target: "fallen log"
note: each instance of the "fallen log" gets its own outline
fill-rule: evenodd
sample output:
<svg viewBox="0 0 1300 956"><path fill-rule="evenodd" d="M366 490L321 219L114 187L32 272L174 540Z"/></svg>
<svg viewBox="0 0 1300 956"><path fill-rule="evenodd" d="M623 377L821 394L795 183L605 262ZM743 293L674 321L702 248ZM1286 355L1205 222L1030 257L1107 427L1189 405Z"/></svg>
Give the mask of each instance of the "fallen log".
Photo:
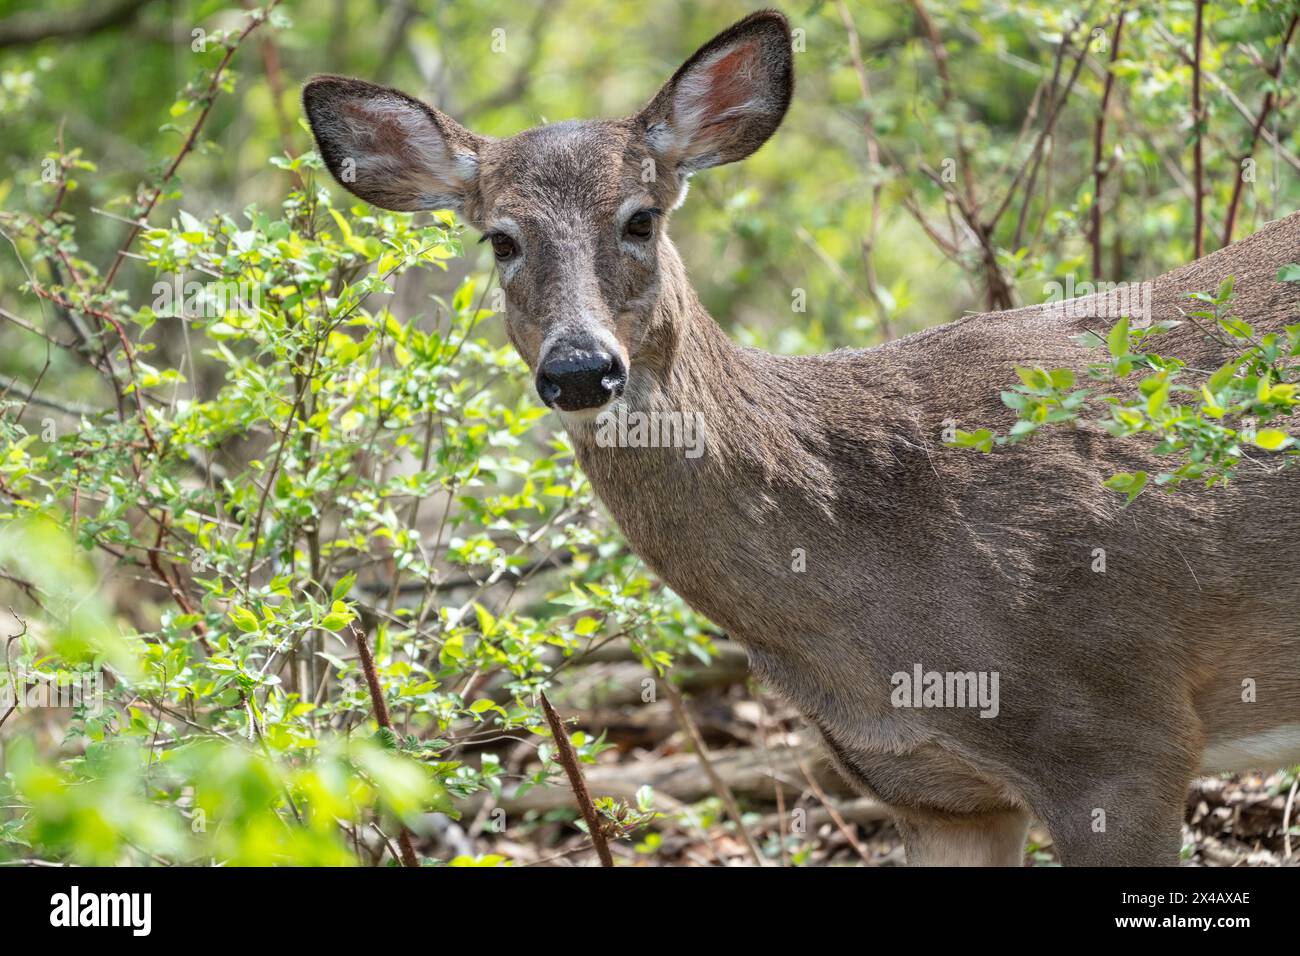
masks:
<svg viewBox="0 0 1300 956"><path fill-rule="evenodd" d="M561 702L570 710L588 710L641 704L651 706L658 702L666 702L669 695L662 682L642 666L630 650L622 648L605 648L576 660L583 667L570 671L553 691L558 706ZM748 661L744 651L737 645L719 642L717 655L708 664L683 658L672 669L671 678L676 688L689 693L743 683L749 676Z"/></svg>
<svg viewBox="0 0 1300 956"><path fill-rule="evenodd" d="M739 798L750 804L774 804L778 787L788 805L811 790L798 763L801 758L817 783L829 796L851 801L858 798L815 746L803 745L797 749L779 746L765 752L757 747L718 751L712 758L715 771ZM691 804L715 795L709 777L695 754L679 753L648 760L637 760L583 767L593 797L611 797L631 802L640 788L648 786L674 804ZM495 805L511 815L569 808L573 804L568 790L559 786L533 787L522 793L507 789ZM467 814L473 815L484 799L468 800Z"/></svg>
<svg viewBox="0 0 1300 956"><path fill-rule="evenodd" d="M853 823L863 824L892 819L885 805L870 797L859 797L837 803L835 810L843 820ZM784 830L791 831L795 818L793 814L799 809L806 809L806 815L803 819L804 833L814 833L823 826L835 824L830 809L822 805L804 808L787 808ZM781 830L783 822L779 813L772 813L764 816L755 829L760 830Z"/></svg>

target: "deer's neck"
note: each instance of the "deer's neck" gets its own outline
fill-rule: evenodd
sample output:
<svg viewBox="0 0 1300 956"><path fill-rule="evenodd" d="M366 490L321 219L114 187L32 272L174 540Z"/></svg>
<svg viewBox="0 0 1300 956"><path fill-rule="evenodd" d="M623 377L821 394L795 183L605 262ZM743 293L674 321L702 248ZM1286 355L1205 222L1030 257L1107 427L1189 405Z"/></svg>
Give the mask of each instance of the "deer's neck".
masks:
<svg viewBox="0 0 1300 956"><path fill-rule="evenodd" d="M839 427L828 416L837 376L820 374L815 360L783 358L733 344L704 309L679 271L665 288L642 361L634 358L628 384L602 435L600 422L566 423L582 467L636 553L693 606L732 631L745 630L745 608L732 604L729 596L760 593L789 574L796 549L819 548L823 554L839 544L809 537L832 534L846 481ZM854 497L871 480L855 462Z"/></svg>
<svg viewBox="0 0 1300 956"><path fill-rule="evenodd" d="M692 492L694 509L711 513L722 499L733 499L742 491L808 485L813 491L831 479L825 461L809 452L820 426L820 383L800 374L798 361L733 344L700 303L673 256L665 289L641 354L633 359L626 391L603 421L566 422L582 465L604 501L621 520L643 510L661 512L665 504L681 493Z"/></svg>

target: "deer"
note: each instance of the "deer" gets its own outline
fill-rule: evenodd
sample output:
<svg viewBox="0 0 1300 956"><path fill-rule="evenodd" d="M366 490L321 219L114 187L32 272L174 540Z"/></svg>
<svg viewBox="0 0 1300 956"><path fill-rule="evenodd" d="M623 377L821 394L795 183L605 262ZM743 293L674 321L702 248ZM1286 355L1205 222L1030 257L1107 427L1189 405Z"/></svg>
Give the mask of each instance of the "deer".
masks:
<svg viewBox="0 0 1300 956"><path fill-rule="evenodd" d="M910 865L1024 865L1027 830L1038 820L1064 865L1177 865L1189 784L1200 775L1300 763L1300 588L1293 555L1300 528L1300 486L1286 474L1241 474L1223 489L1143 494L1130 504L1101 483L1109 475L1143 466L1152 453L1138 442L1067 428L983 454L944 446L943 423L1008 424L1010 411L997 398L1019 365L1084 369L1092 357L1076 336L1097 326L1096 294L1054 311L1047 303L958 319L878 346L797 358L735 345L699 302L667 229L695 174L752 155L777 131L794 93L790 26L781 12L760 10L724 30L691 55L641 111L626 119L558 121L498 139L477 135L433 107L400 91L341 76L316 76L303 87L303 106L324 164L347 191L388 211L451 210L490 242L504 297L505 331L570 438L579 464L632 550L689 605L745 648L755 678L797 707L851 786L889 807ZM1276 282L1277 269L1300 254L1300 213L1150 282L1151 320L1178 319L1186 294L1235 276L1238 311L1263 330L1296 320L1296 285ZM703 453L691 456L670 445L599 440L601 424L613 411L690 413L703 425ZM1210 369L1224 347L1186 323L1164 334L1161 350Z"/></svg>

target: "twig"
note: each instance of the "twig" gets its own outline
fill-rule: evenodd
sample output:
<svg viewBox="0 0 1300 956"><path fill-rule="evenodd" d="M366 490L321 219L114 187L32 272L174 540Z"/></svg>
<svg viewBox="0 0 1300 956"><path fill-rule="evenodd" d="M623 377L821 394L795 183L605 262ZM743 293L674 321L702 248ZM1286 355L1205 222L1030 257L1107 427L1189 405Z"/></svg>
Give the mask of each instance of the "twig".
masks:
<svg viewBox="0 0 1300 956"><path fill-rule="evenodd" d="M104 410L70 401L62 401L37 394L34 385L30 386L10 376L0 373L0 391L7 392L12 390L25 394L24 403L57 411L73 416L94 416L99 414Z"/></svg>
<svg viewBox="0 0 1300 956"><path fill-rule="evenodd" d="M354 624L350 624L350 629L357 647L363 672L365 676L376 721L384 729L393 732L391 717L377 673L373 656L364 633ZM416 868L420 865L412 844L410 832L405 825L400 825L398 839L403 866Z"/></svg>
<svg viewBox="0 0 1300 956"><path fill-rule="evenodd" d="M1010 309L1014 305L1012 292L998 262L997 251L992 242L992 226L983 223L980 216L981 206L973 185L973 170L961 123L954 117L957 162L960 167L961 189L947 190L942 178L932 172L922 163L922 168L944 192L947 202L956 208L979 249L980 258L985 271L988 308L992 310ZM940 110L946 113L950 110L954 97L951 78L947 65L947 52L938 29L926 10L922 0L909 0L929 44L940 81Z"/></svg>
<svg viewBox="0 0 1300 956"><path fill-rule="evenodd" d="M1300 20L1300 14L1292 16L1280 45L1275 65L1268 73L1274 83L1265 93L1259 114L1252 125L1249 145L1235 165L1235 177L1232 196L1226 213L1223 237L1223 246L1229 245L1232 241L1238 209L1244 189L1244 178L1242 166L1255 150L1269 115L1277 101L1276 90L1284 65L1290 43Z"/></svg>
<svg viewBox="0 0 1300 956"><path fill-rule="evenodd" d="M695 722L691 719L680 691L669 681L663 681L679 723L690 738L697 756L716 793L723 803L756 866L764 866L765 862L745 824L734 794L717 772L709 756L706 744Z"/></svg>
<svg viewBox="0 0 1300 956"><path fill-rule="evenodd" d="M278 47L271 36L263 34L258 41L263 61L265 75L271 95L273 110L280 133L282 147L287 157L293 155L293 124L284 108L284 85ZM292 176L298 188L305 191L307 187L300 170L292 170ZM242 0L245 9L251 13L254 0Z"/></svg>
<svg viewBox="0 0 1300 956"><path fill-rule="evenodd" d="M1087 56L1086 44L1080 51L1064 88L1057 95L1056 82L1059 72L1055 73L1049 92L1048 108L1044 121L1027 160L1017 171L1001 203L987 224L990 231L995 227L1016 193L1027 170L1030 174L1025 194L1025 205L1022 209L1012 247L1019 247L1026 219L1029 199L1032 195L1045 144L1051 136L1062 109L1076 82ZM1073 37L1072 33L1062 37L1061 47L1058 51L1058 61L1054 70L1058 70L1062 67Z"/></svg>
<svg viewBox="0 0 1300 956"><path fill-rule="evenodd" d="M10 16L0 22L0 48L33 44L52 39L70 39L89 36L101 31L125 25L135 19L139 12L151 0L119 0L113 3L92 3L79 15L72 15L67 11L61 10L38 14L21 14Z"/></svg>
<svg viewBox="0 0 1300 956"><path fill-rule="evenodd" d="M861 859L868 864L872 863L870 855L861 845L849 824L838 811L829 797L817 783L802 757L797 752L792 750L801 772L817 798L826 809L832 820Z"/></svg>
<svg viewBox="0 0 1300 956"><path fill-rule="evenodd" d="M198 135L204 126L214 104L225 72L241 43L267 19L270 12L281 0L272 0L266 7L249 14L249 22L227 47L225 55L212 74L207 88L202 97L204 106L184 142L160 178L139 214L131 217L139 222L132 226L105 276L100 288L101 294L111 286L122 263L143 227L140 223L146 221L161 197L167 184L175 174L179 166L195 147Z"/></svg>
<svg viewBox="0 0 1300 956"><path fill-rule="evenodd" d="M760 721L756 738L761 749L770 773L775 777L775 769L772 762L770 750L767 745L766 736L773 721L761 694L756 690L755 683L752 679L747 684L750 694L760 711ZM779 847L782 867L789 867L789 856L786 844L787 840L787 818L785 798L783 788L774 781L773 789L777 806L777 827L779 831Z"/></svg>
<svg viewBox="0 0 1300 956"><path fill-rule="evenodd" d="M954 99L952 82L947 63L947 51L938 28L926 10L922 0L909 0L914 12L931 48L940 83L940 110L947 114ZM973 171L960 120L954 119L953 124L962 179L967 205L974 210L980 205L976 198L972 180Z"/></svg>
<svg viewBox="0 0 1300 956"><path fill-rule="evenodd" d="M17 709L21 695L12 671L9 655L11 644L23 637L28 631L27 622L20 618L11 606L8 610L21 627L19 632L6 638L4 650L5 666L6 675L9 679L11 690L14 696L14 702L0 719L1 728L10 715Z"/></svg>
<svg viewBox="0 0 1300 956"><path fill-rule="evenodd" d="M1297 794L1297 790L1300 786L1300 773L1297 773L1289 792L1285 806L1283 820L1284 848L1284 858L1289 860L1292 855L1290 821Z"/></svg>
<svg viewBox="0 0 1300 956"><path fill-rule="evenodd" d="M862 55L860 38L851 14L844 0L837 0L837 7L847 35L851 61L857 78L865 109L863 128L866 141L868 162L872 179L871 196L871 217L867 232L861 241L862 259L868 294L876 309L882 339L887 342L894 337L888 310L880 293L874 255L881 216L881 196L883 187L879 145L875 134L870 81Z"/></svg>
<svg viewBox="0 0 1300 956"><path fill-rule="evenodd" d="M1205 198L1203 156L1203 137L1206 118L1201 96L1201 57L1205 0L1197 0L1195 21L1192 72L1193 161L1194 215L1194 258L1199 259L1204 255L1204 204Z"/></svg>
<svg viewBox="0 0 1300 956"><path fill-rule="evenodd" d="M1256 117L1230 86L1211 70L1203 70L1205 76L1245 120L1254 125ZM1300 158L1288 149L1284 148L1274 132L1266 128L1261 128L1261 138L1276 151L1274 155L1284 161L1300 173ZM1192 61L1190 56L1175 37L1158 20L1154 20L1151 27L1185 64L1190 65Z"/></svg>
<svg viewBox="0 0 1300 956"><path fill-rule="evenodd" d="M1110 169L1110 163L1103 165L1103 155L1106 119L1115 79L1115 65L1120 50L1126 7L1121 5L1116 16L1116 22L1111 44L1110 56L1094 133L1093 165L1094 169L1094 190L1091 222L1092 268L1093 280L1102 278L1102 223L1101 202L1104 180Z"/></svg>
<svg viewBox="0 0 1300 956"><path fill-rule="evenodd" d="M583 817L597 854L603 867L613 867L614 863L608 847L606 838L593 803L575 751L561 720L543 691L539 693L540 703L556 744L559 760L569 779L570 785Z"/></svg>
<svg viewBox="0 0 1300 956"><path fill-rule="evenodd" d="M548 22L555 15L560 12L562 0L540 4L525 32L530 39L530 47L524 59L519 62L511 78L507 83L485 98L467 106L461 112L464 117L472 117L503 106L517 103L526 93L530 80L535 74L537 65L540 60Z"/></svg>

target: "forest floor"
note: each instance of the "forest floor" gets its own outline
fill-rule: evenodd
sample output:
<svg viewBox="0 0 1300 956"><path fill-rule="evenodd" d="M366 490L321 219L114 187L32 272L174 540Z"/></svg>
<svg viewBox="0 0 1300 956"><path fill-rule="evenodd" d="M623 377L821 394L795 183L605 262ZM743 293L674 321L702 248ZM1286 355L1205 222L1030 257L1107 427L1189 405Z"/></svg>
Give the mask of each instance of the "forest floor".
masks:
<svg viewBox="0 0 1300 956"><path fill-rule="evenodd" d="M589 663L554 699L559 713L591 738L604 732L607 747L584 769L593 798L611 797L634 806L640 788L652 787L658 819L610 842L618 865L683 866L826 865L892 866L904 863L901 839L880 803L853 793L829 764L799 716L776 698L761 693L749 678L742 650L720 641L720 656L708 665L678 668L684 692L677 702L634 661L615 652ZM1300 805L1291 774L1280 773L1199 779L1189 793L1184 835L1184 863L1193 866L1300 866ZM443 834L458 852L502 854L518 865L596 865L589 838L573 824L577 816L572 793L561 777L550 786L511 791L482 802ZM1058 865L1048 833L1035 825L1026 854L1027 865ZM504 768L522 773L536 764L536 750L521 743L498 754ZM693 743L702 739L708 758L702 761ZM1292 835L1288 848L1284 821L1289 821Z"/></svg>

